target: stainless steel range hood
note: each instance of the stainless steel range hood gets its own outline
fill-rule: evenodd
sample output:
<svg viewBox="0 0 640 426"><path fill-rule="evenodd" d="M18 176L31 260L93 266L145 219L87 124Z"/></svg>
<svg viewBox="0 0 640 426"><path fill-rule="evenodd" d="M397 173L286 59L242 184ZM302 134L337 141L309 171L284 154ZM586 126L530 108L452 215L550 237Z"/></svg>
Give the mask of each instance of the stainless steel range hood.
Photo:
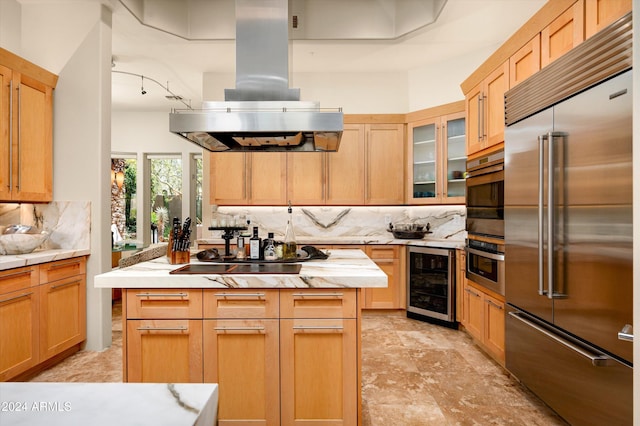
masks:
<svg viewBox="0 0 640 426"><path fill-rule="evenodd" d="M337 151L343 129L343 112L339 109L321 109L318 102L301 102L299 89L288 88L288 0L236 0L236 89L225 89L225 102L203 102L202 110L174 110L170 115L170 131L213 152L230 151Z"/></svg>

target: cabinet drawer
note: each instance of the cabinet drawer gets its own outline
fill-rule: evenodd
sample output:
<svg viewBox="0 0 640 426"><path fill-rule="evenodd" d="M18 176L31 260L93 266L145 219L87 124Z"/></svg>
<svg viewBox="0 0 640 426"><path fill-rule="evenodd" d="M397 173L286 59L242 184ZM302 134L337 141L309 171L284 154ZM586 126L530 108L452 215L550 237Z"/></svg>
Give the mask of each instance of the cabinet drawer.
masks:
<svg viewBox="0 0 640 426"><path fill-rule="evenodd" d="M67 259L48 263L40 265L40 283L42 284L86 273L86 260L83 256L78 258Z"/></svg>
<svg viewBox="0 0 640 426"><path fill-rule="evenodd" d="M279 291L274 289L231 289L214 289L209 290L204 290L203 300L204 318L278 318L279 312Z"/></svg>
<svg viewBox="0 0 640 426"><path fill-rule="evenodd" d="M339 288L337 289L313 289L281 290L280 295L280 318L356 318L357 308L357 293L356 289L349 289Z"/></svg>
<svg viewBox="0 0 640 426"><path fill-rule="evenodd" d="M188 318L202 318L202 290L186 289L129 289L126 293L126 306L127 318L149 318L153 319Z"/></svg>
<svg viewBox="0 0 640 426"><path fill-rule="evenodd" d="M367 255L372 259L395 259L399 257L399 246L374 246L372 247L367 247Z"/></svg>
<svg viewBox="0 0 640 426"><path fill-rule="evenodd" d="M39 273L38 266L31 266L0 271L0 294L3 294L39 285Z"/></svg>

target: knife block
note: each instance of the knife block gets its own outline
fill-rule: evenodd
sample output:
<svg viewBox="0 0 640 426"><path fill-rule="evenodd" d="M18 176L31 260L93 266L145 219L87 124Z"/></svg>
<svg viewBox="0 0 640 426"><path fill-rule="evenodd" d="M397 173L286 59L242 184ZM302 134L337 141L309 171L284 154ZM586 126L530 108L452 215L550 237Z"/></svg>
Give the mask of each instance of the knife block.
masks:
<svg viewBox="0 0 640 426"><path fill-rule="evenodd" d="M172 231L169 235L169 239L167 249L167 257L170 264L185 264L190 263L190 250L184 251L176 251L172 250L173 244L173 235Z"/></svg>

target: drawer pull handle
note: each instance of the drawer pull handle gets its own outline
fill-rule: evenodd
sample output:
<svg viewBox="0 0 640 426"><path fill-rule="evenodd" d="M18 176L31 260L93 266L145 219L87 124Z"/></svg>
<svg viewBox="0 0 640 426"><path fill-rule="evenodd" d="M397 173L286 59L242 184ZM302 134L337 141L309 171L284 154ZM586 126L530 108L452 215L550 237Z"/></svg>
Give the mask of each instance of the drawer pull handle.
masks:
<svg viewBox="0 0 640 426"><path fill-rule="evenodd" d="M138 297L186 297L189 295L186 293L139 293L135 295Z"/></svg>
<svg viewBox="0 0 640 426"><path fill-rule="evenodd" d="M0 276L0 280L2 280L6 278L19 276L22 275L30 275L33 271L33 269L31 269L27 271L21 271L8 274Z"/></svg>
<svg viewBox="0 0 640 426"><path fill-rule="evenodd" d="M20 295L9 298L8 299L0 300L0 304L1 303L7 302L23 298L32 294L34 293L32 292L28 292L30 293L25 293Z"/></svg>
<svg viewBox="0 0 640 426"><path fill-rule="evenodd" d="M47 269L50 271L63 268L74 265L80 266L80 262L76 260L77 261L73 261L52 265Z"/></svg>
<svg viewBox="0 0 640 426"><path fill-rule="evenodd" d="M467 288L465 288L465 292L466 292L476 297L480 297L480 295L474 292Z"/></svg>
<svg viewBox="0 0 640 426"><path fill-rule="evenodd" d="M488 303L496 308L500 309L501 311L503 308L504 307L490 300L487 300L487 304Z"/></svg>
<svg viewBox="0 0 640 426"><path fill-rule="evenodd" d="M335 292L337 293L293 293L293 297L343 297L343 293L339 293Z"/></svg>
<svg viewBox="0 0 640 426"><path fill-rule="evenodd" d="M138 327L137 330L142 331L187 331L188 327L184 326L170 327L156 327L144 326L142 327Z"/></svg>
<svg viewBox="0 0 640 426"><path fill-rule="evenodd" d="M342 330L345 328L342 326L293 326L294 331L295 330Z"/></svg>
<svg viewBox="0 0 640 426"><path fill-rule="evenodd" d="M263 331L266 329L262 326L256 326L254 327L215 327L214 330L217 331Z"/></svg>
<svg viewBox="0 0 640 426"><path fill-rule="evenodd" d="M248 297L263 298L265 297L265 293L241 293L237 294L233 293L216 293L215 296L218 297Z"/></svg>
<svg viewBox="0 0 640 426"><path fill-rule="evenodd" d="M51 290L52 290L64 287L71 285L74 285L80 282L80 280L75 280L73 281L61 284L51 286Z"/></svg>

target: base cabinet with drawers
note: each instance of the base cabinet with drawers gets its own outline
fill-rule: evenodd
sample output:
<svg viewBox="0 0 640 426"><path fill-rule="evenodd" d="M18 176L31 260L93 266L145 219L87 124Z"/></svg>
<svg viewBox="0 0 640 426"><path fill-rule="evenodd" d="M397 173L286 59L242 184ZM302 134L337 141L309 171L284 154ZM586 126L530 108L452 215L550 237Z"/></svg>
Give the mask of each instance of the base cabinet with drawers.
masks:
<svg viewBox="0 0 640 426"><path fill-rule="evenodd" d="M61 355L66 356L66 351L76 351L80 349L80 345L86 338L86 259L82 257L74 258L25 267L0 271L0 381L17 380L36 373L46 364L51 362Z"/></svg>
<svg viewBox="0 0 640 426"><path fill-rule="evenodd" d="M217 382L220 389L218 425L243 424L270 425L321 424L354 425L358 422L360 402L360 322L359 289L224 289L129 289L124 293L126 333L123 346L124 360L124 382Z"/></svg>

